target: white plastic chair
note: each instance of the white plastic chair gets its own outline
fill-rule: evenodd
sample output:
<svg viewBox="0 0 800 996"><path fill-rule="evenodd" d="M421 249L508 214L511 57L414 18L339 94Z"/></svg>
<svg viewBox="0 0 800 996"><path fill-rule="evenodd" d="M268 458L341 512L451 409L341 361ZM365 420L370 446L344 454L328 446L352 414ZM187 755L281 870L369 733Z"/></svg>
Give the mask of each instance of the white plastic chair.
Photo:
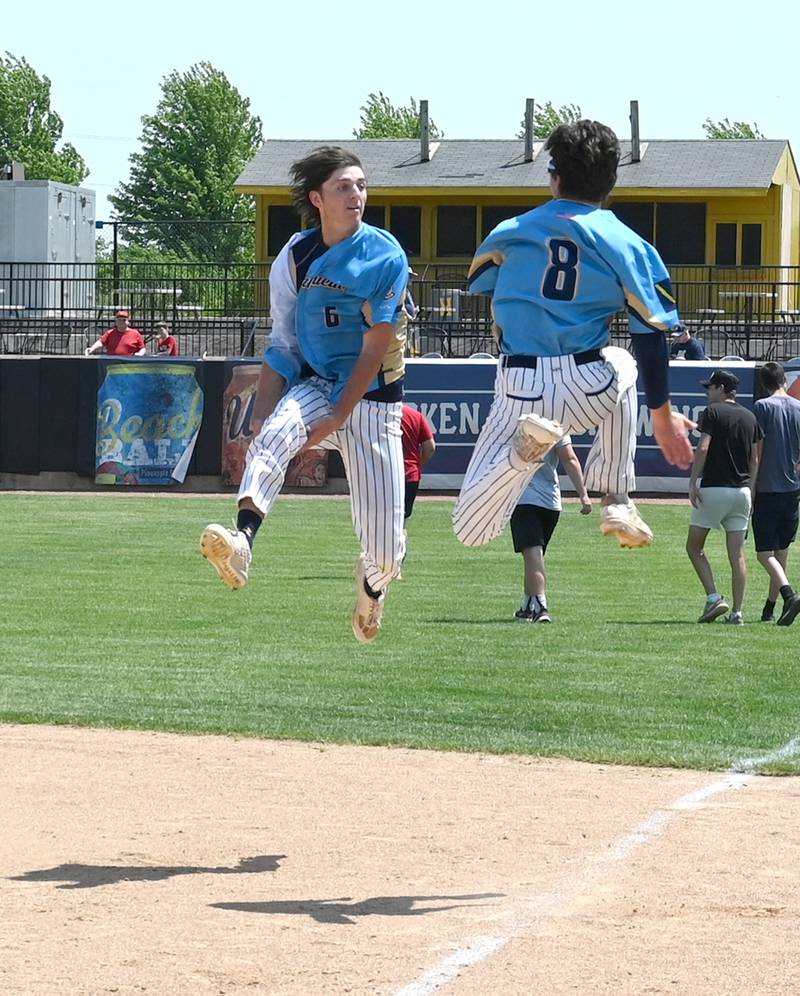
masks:
<svg viewBox="0 0 800 996"><path fill-rule="evenodd" d="M720 360L715 362L721 363L725 363L738 362L742 363L745 362L744 358L740 356L731 355L727 355L720 358Z"/></svg>
<svg viewBox="0 0 800 996"><path fill-rule="evenodd" d="M489 359L493 360L496 359L491 353L485 352L475 352L468 357L471 359Z"/></svg>
<svg viewBox="0 0 800 996"><path fill-rule="evenodd" d="M438 359L442 359L444 358L442 353L434 351L435 352L429 352L422 354L421 358Z"/></svg>

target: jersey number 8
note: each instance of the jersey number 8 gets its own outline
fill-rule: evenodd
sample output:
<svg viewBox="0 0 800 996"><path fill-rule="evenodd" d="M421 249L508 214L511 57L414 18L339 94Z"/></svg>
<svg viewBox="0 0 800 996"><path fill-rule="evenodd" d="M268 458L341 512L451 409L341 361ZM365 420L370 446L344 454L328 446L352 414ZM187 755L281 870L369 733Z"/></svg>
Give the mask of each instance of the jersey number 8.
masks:
<svg viewBox="0 0 800 996"><path fill-rule="evenodd" d="M577 288L579 252L577 246L573 241L565 239L550 239L548 245L550 256L550 264L545 272L542 287L542 293L544 297L552 300L569 301L573 299Z"/></svg>

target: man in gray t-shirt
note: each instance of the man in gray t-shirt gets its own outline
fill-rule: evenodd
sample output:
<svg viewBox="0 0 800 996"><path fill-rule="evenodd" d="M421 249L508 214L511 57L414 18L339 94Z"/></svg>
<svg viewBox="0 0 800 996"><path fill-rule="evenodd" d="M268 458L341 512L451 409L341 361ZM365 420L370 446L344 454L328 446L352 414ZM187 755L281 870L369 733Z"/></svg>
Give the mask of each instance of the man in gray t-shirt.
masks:
<svg viewBox="0 0 800 996"><path fill-rule="evenodd" d="M762 612L761 621L772 622L778 595L783 598L783 607L777 624L789 626L800 612L800 597L789 583L787 572L789 547L797 535L800 498L800 401L787 394L785 371L779 363L767 362L761 370L761 383L769 396L755 402L754 411L764 436L753 507L753 529L757 558L768 574L770 580L769 593Z"/></svg>

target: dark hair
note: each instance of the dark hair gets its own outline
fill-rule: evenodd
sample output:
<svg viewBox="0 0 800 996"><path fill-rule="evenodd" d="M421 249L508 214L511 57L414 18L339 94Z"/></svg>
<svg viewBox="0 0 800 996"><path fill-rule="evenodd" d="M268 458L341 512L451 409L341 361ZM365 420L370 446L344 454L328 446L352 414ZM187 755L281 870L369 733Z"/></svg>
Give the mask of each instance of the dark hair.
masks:
<svg viewBox="0 0 800 996"><path fill-rule="evenodd" d="M309 201L309 193L320 188L325 181L336 171L352 165L363 169L361 162L355 154L337 146L321 146L312 151L307 157L293 163L290 169L291 178L290 189L293 205L306 224L313 226L319 225L320 221L319 211Z"/></svg>
<svg viewBox="0 0 800 996"><path fill-rule="evenodd" d="M551 133L544 145L553 162L553 170L561 179L561 195L593 203L600 203L608 196L616 182L620 152L619 143L615 134L609 127L598 122L583 119L575 122L562 124Z"/></svg>
<svg viewBox="0 0 800 996"><path fill-rule="evenodd" d="M765 390L772 393L784 386L786 382L786 378L784 369L782 365L775 362L769 361L764 364L760 372L761 383Z"/></svg>

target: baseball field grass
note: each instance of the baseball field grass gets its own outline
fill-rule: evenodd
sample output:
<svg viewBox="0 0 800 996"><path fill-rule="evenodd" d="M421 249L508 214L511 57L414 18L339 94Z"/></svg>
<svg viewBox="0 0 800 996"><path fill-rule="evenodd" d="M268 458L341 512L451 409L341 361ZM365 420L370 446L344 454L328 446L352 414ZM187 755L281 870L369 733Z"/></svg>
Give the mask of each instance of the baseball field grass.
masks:
<svg viewBox="0 0 800 996"><path fill-rule="evenodd" d="M624 551L598 533L598 509L587 519L567 504L547 558L552 626L519 625L513 618L521 590L521 563L507 535L480 551L461 548L451 533L449 501L419 501L409 525L410 549L402 580L391 586L382 634L372 646L357 645L350 628L356 545L347 500L282 498L259 535L249 586L238 593L227 590L198 552L199 532L208 521L230 522L233 498L101 495L42 495L0 494L0 720L231 734L348 743L560 756L603 762L716 769L781 746L800 733L800 624L780 628L758 622L767 579L748 548L750 573L744 627L696 624L704 597L684 552L688 506L646 505L657 542L648 550ZM728 591L729 575L720 534L711 534L707 549L723 591ZM800 763L796 757L772 765L771 772L799 773Z"/></svg>

